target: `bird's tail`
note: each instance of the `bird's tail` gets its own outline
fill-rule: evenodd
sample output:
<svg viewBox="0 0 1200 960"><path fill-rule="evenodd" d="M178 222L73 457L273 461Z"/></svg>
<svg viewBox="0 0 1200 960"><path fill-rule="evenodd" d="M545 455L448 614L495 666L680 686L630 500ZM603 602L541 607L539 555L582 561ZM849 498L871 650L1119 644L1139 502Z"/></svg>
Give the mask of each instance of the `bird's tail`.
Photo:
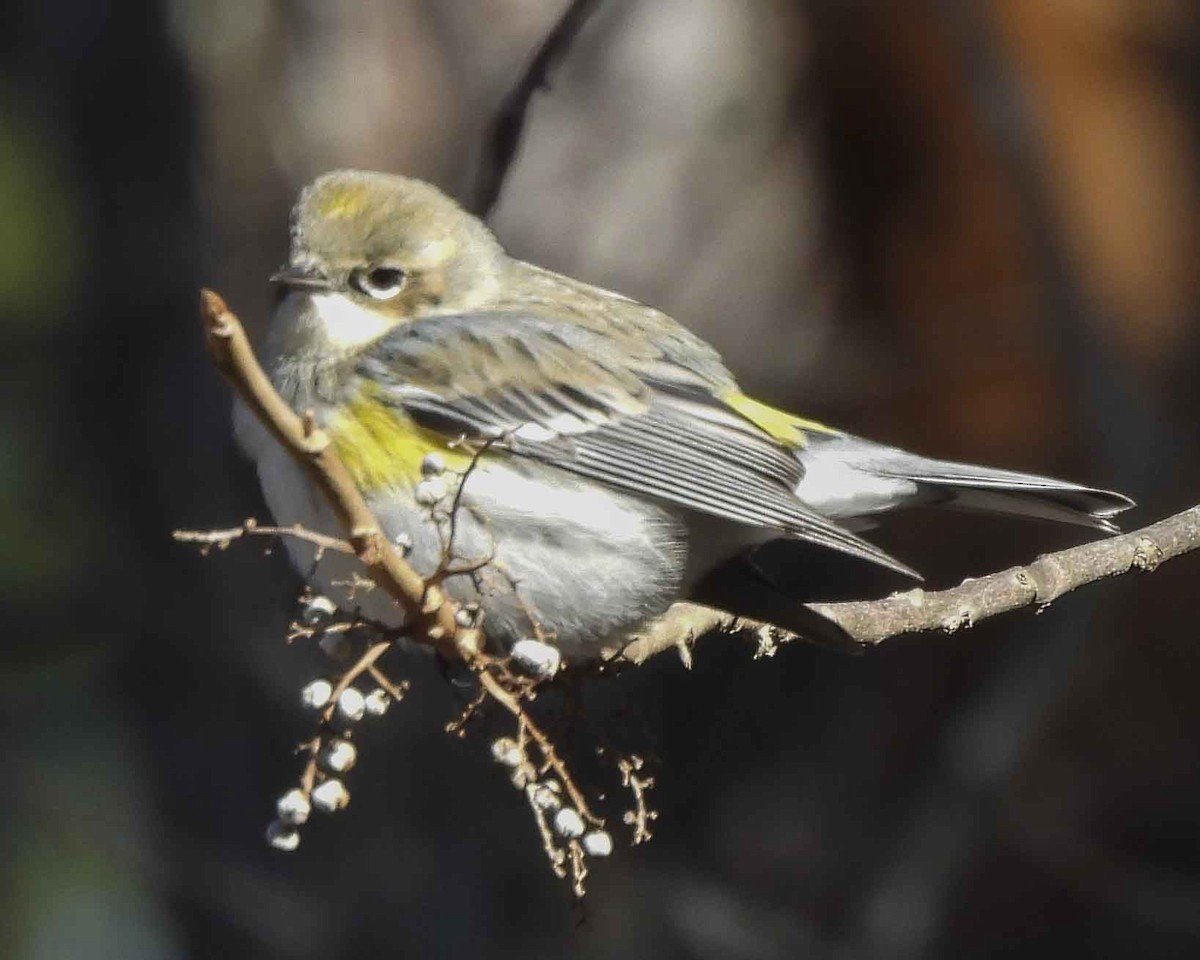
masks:
<svg viewBox="0 0 1200 960"><path fill-rule="evenodd" d="M846 435L808 433L807 444L796 452L806 472L795 493L819 513L834 519L862 517L903 506L933 504L1064 522L1117 532L1113 517L1134 505L1132 500L1120 494L1043 476L927 458Z"/></svg>

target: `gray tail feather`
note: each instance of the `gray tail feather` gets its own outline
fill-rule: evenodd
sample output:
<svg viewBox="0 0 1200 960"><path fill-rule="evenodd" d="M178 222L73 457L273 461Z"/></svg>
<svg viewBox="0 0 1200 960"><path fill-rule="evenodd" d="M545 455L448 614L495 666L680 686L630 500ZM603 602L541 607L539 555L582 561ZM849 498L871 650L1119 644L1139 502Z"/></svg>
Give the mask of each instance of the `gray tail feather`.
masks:
<svg viewBox="0 0 1200 960"><path fill-rule="evenodd" d="M940 469L930 472L915 471L905 474L906 478L916 481L926 495L939 499L946 505L965 509L1015 515L1092 527L1111 533L1120 531L1112 517L1135 505L1133 501L1118 493L1039 476L936 461L925 462Z"/></svg>
<svg viewBox="0 0 1200 960"><path fill-rule="evenodd" d="M908 505L931 504L1056 521L1096 528L1110 533L1119 531L1112 518L1135 504L1122 494L1037 475L921 457L904 451L845 436L815 443L800 456L810 472L814 466L818 475L830 456L846 470L882 486L860 504L861 510L856 509L852 498L840 497L833 515L851 516ZM823 507L805 496L804 482L797 492L819 511Z"/></svg>

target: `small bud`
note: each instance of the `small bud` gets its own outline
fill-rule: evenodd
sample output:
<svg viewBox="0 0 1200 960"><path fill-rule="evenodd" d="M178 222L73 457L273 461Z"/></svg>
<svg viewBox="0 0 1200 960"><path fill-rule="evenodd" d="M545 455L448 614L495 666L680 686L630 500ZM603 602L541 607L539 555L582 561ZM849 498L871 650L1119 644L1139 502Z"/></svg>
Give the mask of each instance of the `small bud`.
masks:
<svg viewBox="0 0 1200 960"><path fill-rule="evenodd" d="M589 856L598 857L607 857L613 852L613 841L611 835L605 830L593 830L584 836L582 842L583 849Z"/></svg>
<svg viewBox="0 0 1200 960"><path fill-rule="evenodd" d="M337 713L340 719L349 722L358 722L365 714L365 699L361 692L353 687L347 687L339 696L337 704Z"/></svg>
<svg viewBox="0 0 1200 960"><path fill-rule="evenodd" d="M561 654L557 648L531 638L526 638L516 642L510 652L512 658L522 670L533 675L548 678L554 676L561 668Z"/></svg>
<svg viewBox="0 0 1200 960"><path fill-rule="evenodd" d="M478 607L473 608L464 606L458 609L455 614L455 619L457 624L462 627L470 627L474 625L476 621L478 613Z"/></svg>
<svg viewBox="0 0 1200 960"><path fill-rule="evenodd" d="M323 767L332 772L341 774L350 770L355 764L357 757L357 750L351 742L341 739L336 739L329 742L323 750L320 758Z"/></svg>
<svg viewBox="0 0 1200 960"><path fill-rule="evenodd" d="M421 463L421 471L423 476L428 477L436 477L442 475L446 469L446 465L444 457L440 454L436 452L430 452L425 455Z"/></svg>
<svg viewBox="0 0 1200 960"><path fill-rule="evenodd" d="M530 781L530 774L528 768L519 766L513 769L510 779L513 786L519 790L525 790Z"/></svg>
<svg viewBox="0 0 1200 960"><path fill-rule="evenodd" d="M313 709L321 709L329 703L333 690L333 686L328 680L318 679L312 681L301 690L301 701L305 707Z"/></svg>
<svg viewBox="0 0 1200 960"><path fill-rule="evenodd" d="M388 710L391 704L391 698L389 694L381 688L376 688L369 693L364 699L364 707L366 714L376 717L383 716Z"/></svg>
<svg viewBox="0 0 1200 960"><path fill-rule="evenodd" d="M326 780L314 788L311 795L312 803L315 808L324 813L332 813L344 808L349 803L349 794L343 783L337 779L332 778Z"/></svg>
<svg viewBox="0 0 1200 960"><path fill-rule="evenodd" d="M301 612L301 621L306 626L312 627L327 622L336 612L336 606L330 598L321 595L310 598L304 605Z"/></svg>
<svg viewBox="0 0 1200 960"><path fill-rule="evenodd" d="M298 831L278 821L274 821L269 826L266 832L266 840L271 847L282 852L292 852L298 848L300 841L300 835Z"/></svg>
<svg viewBox="0 0 1200 960"><path fill-rule="evenodd" d="M447 490L445 483L439 478L433 477L421 481L417 486L415 494L416 503L429 506L436 504L446 496Z"/></svg>
<svg viewBox="0 0 1200 960"><path fill-rule="evenodd" d="M411 550L413 543L411 536L406 532L402 531L393 536L393 544L399 549L401 553L405 555Z"/></svg>
<svg viewBox="0 0 1200 960"><path fill-rule="evenodd" d="M548 779L543 782L545 788L557 794L561 795L562 791L562 786L556 779Z"/></svg>
<svg viewBox="0 0 1200 960"><path fill-rule="evenodd" d="M492 754L495 760L505 766L516 767L522 763L522 753L516 741L506 737L502 737L493 742L491 746Z"/></svg>
<svg viewBox="0 0 1200 960"><path fill-rule="evenodd" d="M310 802L304 793L299 789L293 788L278 799L276 806L276 810L280 823L292 826L298 826L306 822L311 812Z"/></svg>
<svg viewBox="0 0 1200 960"><path fill-rule="evenodd" d="M531 788L531 798L533 803L540 809L548 812L558 809L561 805L561 800L557 792L550 788L545 784L540 784Z"/></svg>
<svg viewBox="0 0 1200 960"><path fill-rule="evenodd" d="M583 835L585 828L584 823L579 813L571 807L563 807L556 812L553 821L554 829L561 836L567 839L574 839Z"/></svg>

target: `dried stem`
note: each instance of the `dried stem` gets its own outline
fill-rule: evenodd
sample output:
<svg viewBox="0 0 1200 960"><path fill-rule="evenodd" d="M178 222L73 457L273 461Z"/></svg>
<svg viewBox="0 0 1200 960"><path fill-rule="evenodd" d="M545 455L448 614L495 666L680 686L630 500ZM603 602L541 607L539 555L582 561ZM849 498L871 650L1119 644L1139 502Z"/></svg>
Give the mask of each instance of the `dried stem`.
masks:
<svg viewBox="0 0 1200 960"><path fill-rule="evenodd" d="M495 675L485 668L479 672L479 682L488 695L517 718L521 737L527 737L535 743L546 768L553 770L561 781L571 801L580 815L597 827L603 826L604 821L592 811L586 799L576 784L567 766L558 755L552 742L533 720L518 698L507 689Z"/></svg>
<svg viewBox="0 0 1200 960"><path fill-rule="evenodd" d="M321 551L327 550L353 554L355 549L347 541L309 530L298 524L283 526L262 525L250 517L239 527L211 530L175 530L172 535L177 542L195 543L204 548L214 547L223 550L229 547L234 540L256 536L275 538L291 537L317 546L318 560Z"/></svg>
<svg viewBox="0 0 1200 960"><path fill-rule="evenodd" d="M649 823L658 818L658 813L647 806L646 799L647 791L654 786L654 778L637 775L645 763L640 756L634 755L628 758L619 758L618 767L622 777L622 784L632 792L634 798L635 806L633 810L626 812L624 819L626 823L633 827L634 832L633 843L636 845L650 840L652 836Z"/></svg>
<svg viewBox="0 0 1200 960"><path fill-rule="evenodd" d="M1032 606L1041 610L1068 592L1093 582L1134 571L1150 572L1165 562L1200 548L1200 505L1141 529L1042 556L1030 564L968 580L953 588L933 592L915 589L877 600L810 604L809 608L837 623L861 648L869 648L898 635L935 630L951 633L998 614ZM762 652L771 653L777 644L805 638L779 627L700 605L680 602L618 652L623 658L639 664L655 654L711 632L754 634Z"/></svg>
<svg viewBox="0 0 1200 960"><path fill-rule="evenodd" d="M481 646L478 630L458 624L455 605L438 589L430 588L389 542L335 450L327 434L318 428L311 412L299 417L277 393L255 356L241 323L217 293L205 289L201 295L201 310L205 323L208 348L218 368L232 383L249 407L303 468L335 510L349 535L348 542L374 582L396 599L408 617L407 627L414 640L435 645L447 656L467 658Z"/></svg>

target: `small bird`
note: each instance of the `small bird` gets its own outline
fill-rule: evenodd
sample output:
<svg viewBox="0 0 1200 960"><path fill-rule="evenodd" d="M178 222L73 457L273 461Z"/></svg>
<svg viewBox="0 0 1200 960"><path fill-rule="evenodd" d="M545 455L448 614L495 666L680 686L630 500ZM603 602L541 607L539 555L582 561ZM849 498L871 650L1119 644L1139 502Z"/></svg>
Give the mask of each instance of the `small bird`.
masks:
<svg viewBox="0 0 1200 960"><path fill-rule="evenodd" d="M272 279L280 289L264 361L276 388L297 412L313 412L385 530L420 574L446 573L445 589L479 624L490 646L501 651L528 637L556 646L564 656L586 659L652 622L675 601L687 599L706 574L780 537L813 544L914 577L915 572L848 528L875 514L910 504L940 504L1062 521L1113 531L1112 517L1133 503L1119 494L1040 476L930 459L866 440L768 406L744 394L714 348L663 313L633 300L509 257L486 226L428 183L383 173L342 170L323 175L303 190L292 213L290 260ZM289 456L242 410L238 432L256 462L266 501L276 521L338 536L338 519ZM366 589L353 561L290 537L287 548L301 573L343 609L388 626L400 625L402 613L382 591Z"/></svg>

